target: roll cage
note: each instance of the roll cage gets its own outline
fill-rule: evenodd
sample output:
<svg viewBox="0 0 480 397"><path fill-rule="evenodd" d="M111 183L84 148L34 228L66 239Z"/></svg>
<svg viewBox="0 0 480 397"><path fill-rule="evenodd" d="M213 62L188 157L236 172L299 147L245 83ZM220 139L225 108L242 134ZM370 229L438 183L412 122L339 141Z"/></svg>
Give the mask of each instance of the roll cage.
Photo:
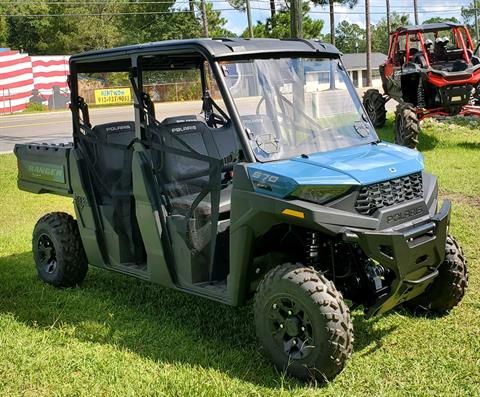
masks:
<svg viewBox="0 0 480 397"><path fill-rule="evenodd" d="M410 42L414 40L420 42L420 51L423 55L425 60L426 68L431 68L431 57L426 47L424 36L425 33L433 33L436 39L440 31L452 30L452 35L456 44L462 51L462 59L468 63L471 63L471 56L468 51L472 51L473 56L474 48L473 41L468 30L464 25L456 24L446 24L439 24L421 25L398 29L390 35L390 39L388 55L388 59L390 63L402 65L413 61L415 55L411 50ZM406 42L403 49L400 40Z"/></svg>
<svg viewBox="0 0 480 397"><path fill-rule="evenodd" d="M200 67L204 107L204 112L212 104L205 84L207 72L201 63L207 62L216 81L231 121L238 135L244 159L251 163L256 161L234 102L227 87L219 62L225 60L256 58L266 58L279 55L286 56L327 57L340 58L340 53L334 46L315 40L275 40L265 39L252 41L245 39L194 39L192 40L173 40L88 52L71 57L69 82L72 101L71 107L72 113L74 145L76 146L81 132L81 126L89 123L88 108L79 96L78 77L80 73L117 72L129 72L134 93L135 119L135 139L145 139L145 129L141 126L145 124L149 107L148 100L143 94L143 72L150 70L179 70Z"/></svg>

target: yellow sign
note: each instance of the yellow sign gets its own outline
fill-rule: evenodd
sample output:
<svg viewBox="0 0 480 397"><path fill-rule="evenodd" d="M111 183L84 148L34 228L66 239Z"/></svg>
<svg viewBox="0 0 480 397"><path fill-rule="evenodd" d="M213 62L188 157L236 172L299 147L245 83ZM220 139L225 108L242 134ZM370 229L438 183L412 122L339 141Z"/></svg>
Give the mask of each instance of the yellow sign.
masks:
<svg viewBox="0 0 480 397"><path fill-rule="evenodd" d="M100 105L105 104L114 104L131 103L132 101L130 88L115 88L111 89L99 89L95 90L95 103Z"/></svg>

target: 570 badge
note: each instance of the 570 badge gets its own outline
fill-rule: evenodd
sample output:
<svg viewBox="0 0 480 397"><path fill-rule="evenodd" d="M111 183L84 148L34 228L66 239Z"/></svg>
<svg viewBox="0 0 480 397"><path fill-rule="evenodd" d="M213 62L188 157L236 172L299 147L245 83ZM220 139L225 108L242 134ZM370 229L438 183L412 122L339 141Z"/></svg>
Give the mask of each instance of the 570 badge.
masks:
<svg viewBox="0 0 480 397"><path fill-rule="evenodd" d="M271 183L275 183L278 181L279 177L259 171L255 171L252 175L251 177L256 181L265 183L269 182Z"/></svg>
<svg viewBox="0 0 480 397"><path fill-rule="evenodd" d="M255 187L258 188L269 191L272 191L272 187L271 185L275 184L279 179L279 177L277 176L266 173L259 171L255 171L251 176L252 181Z"/></svg>

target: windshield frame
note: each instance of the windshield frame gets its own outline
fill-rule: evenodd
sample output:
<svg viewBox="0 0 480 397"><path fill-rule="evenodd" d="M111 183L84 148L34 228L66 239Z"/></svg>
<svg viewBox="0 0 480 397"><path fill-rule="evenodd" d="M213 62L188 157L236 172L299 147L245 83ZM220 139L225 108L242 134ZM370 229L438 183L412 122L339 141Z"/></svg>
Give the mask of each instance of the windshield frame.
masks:
<svg viewBox="0 0 480 397"><path fill-rule="evenodd" d="M216 78L221 81L221 85L225 87L227 99L231 104L235 114L233 117L240 121L243 130L238 132L243 135L241 142L247 142L249 147L244 149L252 154L256 161L261 162L268 162L285 160L299 156L332 151L342 148L361 146L381 142L373 125L370 120L361 100L351 80L351 78L344 66L340 56L336 54L325 53L317 54L296 52L294 53L288 53L244 54L237 56L219 57L215 59L216 68L220 75ZM284 156L267 158L258 156L253 149L251 133L245 127L238 104L238 98L235 98L231 91L231 87L227 82L227 77L224 70L224 64L229 63L254 62L258 60L280 60L283 59L293 59L306 60L314 62L319 61L330 61L337 66L339 70L343 73L343 82L348 94L358 113L359 118L358 122L362 122L368 127L370 139L368 141L355 143L324 150L320 150L308 153L303 153L299 151L293 153L289 153Z"/></svg>

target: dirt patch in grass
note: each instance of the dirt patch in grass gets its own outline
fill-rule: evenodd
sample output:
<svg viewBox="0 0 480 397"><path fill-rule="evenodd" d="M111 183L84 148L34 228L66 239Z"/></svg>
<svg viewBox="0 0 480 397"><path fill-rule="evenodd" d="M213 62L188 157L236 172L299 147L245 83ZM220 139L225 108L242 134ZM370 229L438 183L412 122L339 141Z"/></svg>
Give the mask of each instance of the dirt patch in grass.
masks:
<svg viewBox="0 0 480 397"><path fill-rule="evenodd" d="M444 190L440 190L439 195L440 200L447 199L451 200L453 203L457 203L470 206L476 208L480 208L480 197L475 197L469 196L459 193L446 191Z"/></svg>

